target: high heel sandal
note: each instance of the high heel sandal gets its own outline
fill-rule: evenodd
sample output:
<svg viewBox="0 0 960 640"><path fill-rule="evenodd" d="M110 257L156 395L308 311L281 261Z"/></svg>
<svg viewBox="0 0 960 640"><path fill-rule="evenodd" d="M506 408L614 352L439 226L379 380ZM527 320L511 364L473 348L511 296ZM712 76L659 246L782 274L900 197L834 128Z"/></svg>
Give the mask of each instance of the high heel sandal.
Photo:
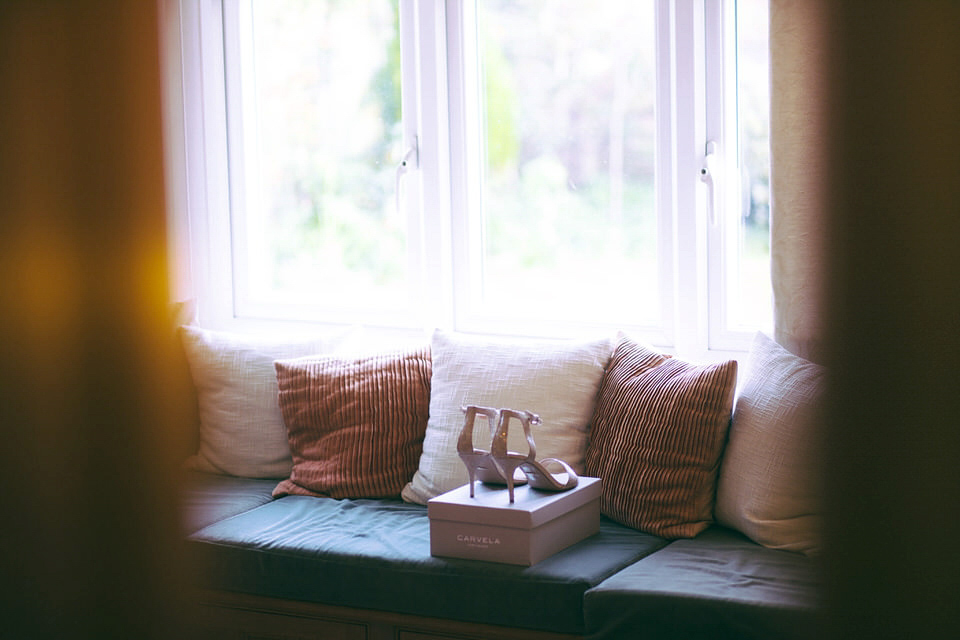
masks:
<svg viewBox="0 0 960 640"><path fill-rule="evenodd" d="M526 411L518 411L510 409L501 409L497 429L493 438L490 455L502 476L506 479L510 503L514 503L513 482L514 473L517 468L522 470L531 488L555 491L562 491L574 488L578 483L578 475L565 461L555 458L546 458L536 461L536 447L531 430L531 424L541 424L539 415ZM521 420L529 449L526 455L506 450L510 418L514 417ZM555 474L548 471L545 464L557 464L563 467L563 472ZM562 482L557 478L566 473L566 480Z"/></svg>
<svg viewBox="0 0 960 640"><path fill-rule="evenodd" d="M474 498L474 483L476 479L486 483L512 486L513 483L526 484L526 477L521 474L519 478L511 477L509 482L502 474L490 456L490 452L474 448L473 443L473 434L475 417L479 414L486 417L489 430L492 436L499 419L499 410L493 408L471 405L460 407L465 415L464 425L458 439L457 450L460 457L468 471L470 488L470 497Z"/></svg>

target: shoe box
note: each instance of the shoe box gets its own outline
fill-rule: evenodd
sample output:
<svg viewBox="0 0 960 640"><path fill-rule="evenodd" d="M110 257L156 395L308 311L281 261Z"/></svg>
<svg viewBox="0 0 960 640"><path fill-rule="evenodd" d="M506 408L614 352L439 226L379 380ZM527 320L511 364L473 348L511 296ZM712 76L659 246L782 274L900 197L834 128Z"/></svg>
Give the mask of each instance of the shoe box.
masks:
<svg viewBox="0 0 960 640"><path fill-rule="evenodd" d="M527 485L515 486L515 501L510 503L506 487L475 482L475 496L470 498L470 485L464 485L432 499L428 503L431 555L530 566L598 532L600 511L599 506L602 483L600 478L581 477L576 488L559 492L533 489Z"/></svg>

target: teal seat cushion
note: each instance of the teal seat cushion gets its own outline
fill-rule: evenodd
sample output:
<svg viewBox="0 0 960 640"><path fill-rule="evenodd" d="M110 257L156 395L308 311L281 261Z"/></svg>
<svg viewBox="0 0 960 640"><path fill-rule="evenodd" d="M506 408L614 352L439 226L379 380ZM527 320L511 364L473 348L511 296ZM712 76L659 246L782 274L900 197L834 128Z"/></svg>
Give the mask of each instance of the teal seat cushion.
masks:
<svg viewBox="0 0 960 640"><path fill-rule="evenodd" d="M567 633L583 633L583 593L625 567L664 546L666 540L602 519L599 533L531 567L435 557L430 556L429 525L426 507L392 500L340 500L302 496L288 496L214 523L190 535L188 542L202 587L274 597Z"/></svg>
<svg viewBox="0 0 960 640"><path fill-rule="evenodd" d="M737 638L762 640L787 638L799 640L818 637L819 573L816 562L801 554L765 548L730 530L714 526L695 538L675 541L659 551L620 571L586 592L584 605L588 639L642 638L647 639L675 638L720 640Z"/></svg>
<svg viewBox="0 0 960 640"><path fill-rule="evenodd" d="M186 533L191 533L215 522L265 504L272 500L272 492L277 483L276 479L258 479L237 477L198 472L186 472L182 478L180 495L181 515L181 529Z"/></svg>

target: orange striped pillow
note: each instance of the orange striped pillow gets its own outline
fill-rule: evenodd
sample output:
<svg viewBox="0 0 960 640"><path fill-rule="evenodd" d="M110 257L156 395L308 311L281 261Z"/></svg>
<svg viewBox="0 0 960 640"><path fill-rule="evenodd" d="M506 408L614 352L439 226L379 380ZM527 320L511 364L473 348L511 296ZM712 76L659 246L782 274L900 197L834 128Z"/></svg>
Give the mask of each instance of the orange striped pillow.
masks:
<svg viewBox="0 0 960 640"><path fill-rule="evenodd" d="M279 404L287 430L293 461L292 475L274 488L273 497L291 494L325 496L336 498L397 497L417 469L428 418L431 372L430 350L427 346L415 350L357 358L315 357L275 362L279 391Z"/></svg>
<svg viewBox="0 0 960 640"><path fill-rule="evenodd" d="M716 364L694 365L650 350L622 336L602 381L592 425L586 459L586 474L603 478L601 511L611 519L653 534L670 538L694 537L712 522L718 468L731 417L738 364L733 360Z"/></svg>

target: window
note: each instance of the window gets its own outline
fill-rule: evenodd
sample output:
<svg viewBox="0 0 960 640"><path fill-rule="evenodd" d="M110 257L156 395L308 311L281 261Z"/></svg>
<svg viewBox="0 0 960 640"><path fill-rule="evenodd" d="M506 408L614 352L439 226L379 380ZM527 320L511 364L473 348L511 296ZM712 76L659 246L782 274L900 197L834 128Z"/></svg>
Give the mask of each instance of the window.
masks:
<svg viewBox="0 0 960 640"><path fill-rule="evenodd" d="M452 163L477 158L479 167L466 172L472 181L463 208L472 225L463 238L467 246L458 289L469 292L457 320L478 330L498 324L505 330L511 328L502 316L529 314L535 325L515 328L532 332L537 324L593 324L599 314L645 328L660 327L662 302L655 196L656 71L655 6L652 2L603 2L584 10L583 2L484 0L476 4L476 15L464 25L476 25L476 55L464 56L469 88L479 88L478 97L465 92L462 99L479 105L477 149L465 148Z"/></svg>
<svg viewBox="0 0 960 640"><path fill-rule="evenodd" d="M769 3L763 0L739 0L728 4L707 4L707 21L717 25L706 41L708 95L715 96L720 106L707 114L708 145L718 142L726 149L720 170L727 173L715 187L714 197L721 215L711 215L710 309L711 345L737 345L742 336L759 328L768 330L772 325L772 294L769 277L769 107L770 99L768 31Z"/></svg>
<svg viewBox="0 0 960 640"><path fill-rule="evenodd" d="M227 112L236 306L238 314L289 317L325 313L397 313L408 298L407 224L396 206L394 171L401 145L400 49L397 4L389 2L269 1L224 3Z"/></svg>
<svg viewBox="0 0 960 640"><path fill-rule="evenodd" d="M359 3L328 0L180 0L186 175L193 282L204 322L224 328L292 321L344 323L415 329L438 326L476 332L562 336L603 328L620 327L660 347L695 356L714 350L743 350L753 332L770 324L767 139L766 4L765 0L624 0L590 4L574 0L374 0Z"/></svg>

